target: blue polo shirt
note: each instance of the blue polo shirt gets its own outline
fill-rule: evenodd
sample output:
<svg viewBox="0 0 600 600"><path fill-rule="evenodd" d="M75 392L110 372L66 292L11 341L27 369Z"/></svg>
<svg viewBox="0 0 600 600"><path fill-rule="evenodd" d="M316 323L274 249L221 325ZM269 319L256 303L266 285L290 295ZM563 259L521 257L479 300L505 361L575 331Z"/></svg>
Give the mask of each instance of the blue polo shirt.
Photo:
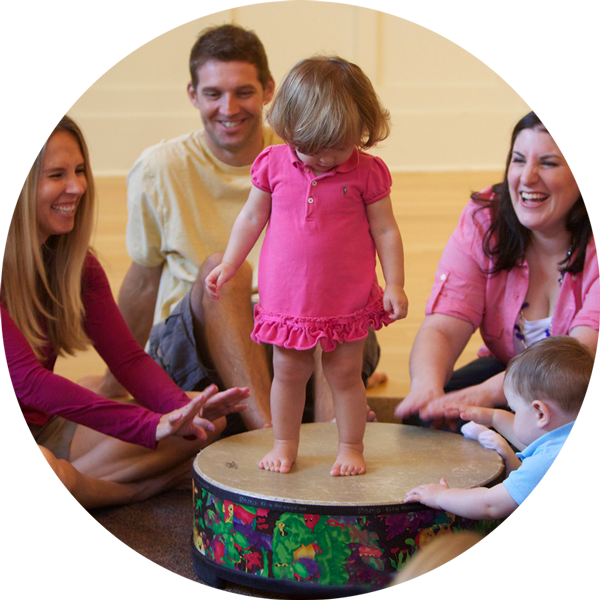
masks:
<svg viewBox="0 0 600 600"><path fill-rule="evenodd" d="M531 521L535 535L535 541L540 552L540 564L544 567L600 548L599 522L600 516L600 428L596 427L595 416L575 420L543 435L517 455L523 462L519 468L511 473L503 483L515 502L523 509L531 511Z"/></svg>

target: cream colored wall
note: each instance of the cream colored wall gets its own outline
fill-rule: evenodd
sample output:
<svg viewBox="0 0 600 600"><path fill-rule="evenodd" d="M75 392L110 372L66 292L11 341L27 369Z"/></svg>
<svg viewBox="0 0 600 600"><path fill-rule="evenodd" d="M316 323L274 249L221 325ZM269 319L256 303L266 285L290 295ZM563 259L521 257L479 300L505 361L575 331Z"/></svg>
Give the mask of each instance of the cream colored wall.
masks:
<svg viewBox="0 0 600 600"><path fill-rule="evenodd" d="M280 81L290 67L298 60L318 52L336 53L359 64L371 78L386 107L391 111L394 128L392 134L375 152L385 159L392 171L485 170L501 168L505 158L509 132L516 121L529 110L523 100L499 77L476 58L444 38L422 27L388 14L350 5L300 0L252 5L221 12L190 22L151 41L126 57L100 78L76 103L69 112L82 126L89 142L96 175L125 175L144 147L200 127L198 114L188 101L185 88L189 78L187 63L190 49L198 33L206 26L233 22L255 30L264 43L276 82Z"/></svg>

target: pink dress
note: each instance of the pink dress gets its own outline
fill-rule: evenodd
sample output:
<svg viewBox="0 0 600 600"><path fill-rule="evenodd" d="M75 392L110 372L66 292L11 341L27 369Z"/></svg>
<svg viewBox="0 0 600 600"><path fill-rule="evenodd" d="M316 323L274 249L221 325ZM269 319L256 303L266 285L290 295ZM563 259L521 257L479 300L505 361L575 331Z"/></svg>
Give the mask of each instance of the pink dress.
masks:
<svg viewBox="0 0 600 600"><path fill-rule="evenodd" d="M260 302L255 308L255 325L252 335L254 341L300 350L313 348L320 342L324 351L332 351L340 342L361 340L366 337L370 327L377 329L392 322L383 307L383 291L376 279L376 248L370 232L365 206L390 195L391 175L381 159L355 150L349 160L328 172L318 176L286 145L267 147L256 159L251 169L253 185L272 195L272 209L261 252L258 284Z"/></svg>

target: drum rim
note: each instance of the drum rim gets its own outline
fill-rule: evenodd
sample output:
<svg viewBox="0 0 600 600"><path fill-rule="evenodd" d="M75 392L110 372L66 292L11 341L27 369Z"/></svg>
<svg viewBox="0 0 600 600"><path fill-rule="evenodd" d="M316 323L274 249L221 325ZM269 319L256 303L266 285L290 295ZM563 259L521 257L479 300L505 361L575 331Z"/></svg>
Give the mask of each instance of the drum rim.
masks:
<svg viewBox="0 0 600 600"><path fill-rule="evenodd" d="M279 511L283 513L306 513L322 515L361 516L388 514L407 513L428 510L434 510L420 503L408 503L393 501L388 503L350 504L338 504L334 502L328 504L303 502L294 503L266 498L242 493L218 486L208 481L192 468L192 477L195 483L212 495L220 499L229 501L246 506ZM504 470L491 481L479 487L490 487L501 481ZM196 491L194 487L194 496L196 496Z"/></svg>

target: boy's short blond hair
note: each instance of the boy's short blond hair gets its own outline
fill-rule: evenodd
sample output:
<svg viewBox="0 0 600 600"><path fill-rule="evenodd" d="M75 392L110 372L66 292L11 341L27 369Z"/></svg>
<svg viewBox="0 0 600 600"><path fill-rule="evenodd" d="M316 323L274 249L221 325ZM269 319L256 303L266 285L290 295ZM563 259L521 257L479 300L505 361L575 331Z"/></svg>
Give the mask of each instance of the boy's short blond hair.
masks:
<svg viewBox="0 0 600 600"><path fill-rule="evenodd" d="M358 66L336 56L310 58L298 62L284 79L267 114L267 119L276 133L288 144L302 153L310 155L326 149L338 149L352 144L361 149L373 147L388 136L390 131L390 114L382 105L369 79Z"/></svg>
<svg viewBox="0 0 600 600"><path fill-rule="evenodd" d="M508 363L505 379L505 385L525 401L531 403L535 400L551 400L564 414L575 414L579 412L585 396L593 369L594 357L590 350L573 337L564 335L549 337L532 345L516 356Z"/></svg>

